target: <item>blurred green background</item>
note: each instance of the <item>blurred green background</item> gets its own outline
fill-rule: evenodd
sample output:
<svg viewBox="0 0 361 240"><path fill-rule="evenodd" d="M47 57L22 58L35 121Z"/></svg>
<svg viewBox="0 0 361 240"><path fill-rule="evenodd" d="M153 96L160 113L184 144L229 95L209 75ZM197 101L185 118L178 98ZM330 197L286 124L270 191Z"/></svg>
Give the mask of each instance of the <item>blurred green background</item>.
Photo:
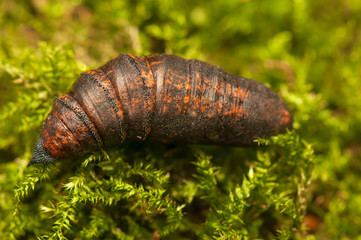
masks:
<svg viewBox="0 0 361 240"><path fill-rule="evenodd" d="M33 239L37 236L74 239L155 239L159 237L181 239L289 238L308 239L361 239L361 31L361 2L357 0L208 0L190 1L133 0L115 1L75 0L68 1L52 0L0 0L0 233L15 239ZM85 172L95 173L101 168L103 175L114 177L114 172L106 174L107 160L91 160L88 166L66 162L49 167L52 174L45 180L40 179L48 170L40 168L26 168L42 123L52 104L52 98L66 92L81 71L98 67L120 53L144 55L159 53L175 54L187 58L196 58L222 67L228 72L254 79L269 86L287 102L294 114L294 132L273 140L268 148L253 149L195 146L126 145L123 152L115 153L136 169L152 172L154 179L170 175L170 180L160 184L169 198L174 199L179 210L183 206L183 220L172 220L175 224L162 233L160 226L167 225L170 215L144 215L134 210L126 213L127 219L116 215L102 215L93 208L77 207L69 219L71 231L58 222L61 214L49 209L54 205L77 202L72 198L73 188L65 188ZM119 204L131 205L133 201L124 199L117 205L110 203L103 212L125 211ZM218 182L214 186L219 193L208 197L209 188L200 185L208 182ZM206 167L215 166L215 179L203 179L199 176L211 177L213 173L202 172L202 163ZM194 156L199 150L213 156L212 166L205 156ZM123 176L131 186L142 185L136 180ZM135 165L143 159L150 161L149 167ZM231 203L244 208L238 209L221 208ZM232 194L243 196L241 202L237 205ZM109 224L114 227L101 231L101 225ZM117 225L118 220L126 223L127 229ZM93 222L84 218L87 214L92 216ZM149 182L149 190L158 185ZM158 169L164 172L160 175L153 173ZM260 176L254 181L253 171ZM92 236L86 229L95 229ZM142 199L149 204L151 197ZM272 188L264 182L276 184ZM189 155L178 152L190 151ZM161 205L167 210L174 208ZM138 173L138 178L147 178ZM216 200L218 194L224 198Z"/></svg>

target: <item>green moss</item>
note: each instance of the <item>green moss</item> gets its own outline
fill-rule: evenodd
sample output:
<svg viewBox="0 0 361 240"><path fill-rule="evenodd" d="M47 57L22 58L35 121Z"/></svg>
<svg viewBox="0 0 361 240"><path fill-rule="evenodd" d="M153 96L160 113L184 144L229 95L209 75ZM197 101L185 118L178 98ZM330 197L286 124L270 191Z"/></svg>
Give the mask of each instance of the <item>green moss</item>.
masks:
<svg viewBox="0 0 361 240"><path fill-rule="evenodd" d="M360 28L359 1L302 1L270 0L265 2L224 0L204 1L97 1L89 0L67 1L15 1L4 0L0 4L0 235L5 239L254 239L356 239L361 237L361 184L361 147L359 137L361 133ZM258 80L276 91L288 104L294 114L294 131L268 139L259 139L260 147L247 149L217 146L164 145L151 143L137 144L126 143L120 149L96 154L74 161L66 160L49 165L27 166L43 121L50 110L53 98L66 92L81 72L101 65L121 52L139 54L166 53L204 60L223 67L226 71Z"/></svg>

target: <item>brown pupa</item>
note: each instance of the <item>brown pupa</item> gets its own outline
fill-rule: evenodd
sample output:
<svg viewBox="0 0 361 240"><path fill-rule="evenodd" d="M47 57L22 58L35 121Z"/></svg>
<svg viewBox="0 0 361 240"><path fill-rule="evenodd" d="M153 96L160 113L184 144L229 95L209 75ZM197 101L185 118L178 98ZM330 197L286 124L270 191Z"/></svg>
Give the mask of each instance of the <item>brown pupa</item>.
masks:
<svg viewBox="0 0 361 240"><path fill-rule="evenodd" d="M36 144L30 164L37 163L48 163L59 159L79 157L89 152L118 146L125 141L142 141L146 140L167 143L173 142L191 144L211 144L241 146L250 146L255 144L254 140L258 137L272 136L292 128L292 116L287 106L277 95L264 85L253 80L227 73L220 68L198 60L187 60L177 56L163 54L150 56L138 56L127 54L122 54L101 67L81 74L69 93L54 99L54 104L52 110L47 116L39 138Z"/></svg>

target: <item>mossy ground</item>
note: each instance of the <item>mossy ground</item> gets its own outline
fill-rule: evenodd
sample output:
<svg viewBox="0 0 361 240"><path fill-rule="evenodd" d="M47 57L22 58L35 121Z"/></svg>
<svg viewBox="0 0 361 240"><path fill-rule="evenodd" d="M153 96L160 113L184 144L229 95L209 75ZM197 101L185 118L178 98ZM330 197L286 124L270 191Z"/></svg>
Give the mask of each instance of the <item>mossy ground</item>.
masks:
<svg viewBox="0 0 361 240"><path fill-rule="evenodd" d="M0 236L4 239L274 239L361 239L361 47L361 4L356 0L267 0L162 1L158 0L120 1L75 0L69 1L41 0L1 0L0 6ZM143 55L163 52L202 60L222 67L229 72L255 79L269 86L287 102L294 114L294 131L269 139L261 139L262 146L249 149L214 146L166 145L150 143L138 144L129 143L116 150L92 155L77 161L63 161L48 165L27 166L43 121L52 104L52 98L66 92L82 71L97 67L122 52Z"/></svg>

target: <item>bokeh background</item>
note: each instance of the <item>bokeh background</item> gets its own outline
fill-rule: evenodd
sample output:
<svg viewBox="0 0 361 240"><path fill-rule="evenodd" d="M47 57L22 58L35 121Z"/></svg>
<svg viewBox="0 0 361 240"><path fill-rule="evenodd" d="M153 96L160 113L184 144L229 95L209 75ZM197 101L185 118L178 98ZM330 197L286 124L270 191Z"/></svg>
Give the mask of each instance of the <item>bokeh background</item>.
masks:
<svg viewBox="0 0 361 240"><path fill-rule="evenodd" d="M254 238L309 239L361 239L361 42L361 2L357 0L203 0L196 1L126 0L103 1L88 0L0 0L0 235L15 239L57 238L80 239L219 239ZM48 166L26 167L42 123L52 104L52 98L66 92L81 71L97 67L121 53L129 53L142 55L165 53L203 60L214 65L222 66L228 72L254 79L267 85L285 100L294 114L294 131L272 140L264 140L269 146L252 149L221 147L138 144L131 144L109 154L113 161L99 155L75 162L67 161Z"/></svg>

